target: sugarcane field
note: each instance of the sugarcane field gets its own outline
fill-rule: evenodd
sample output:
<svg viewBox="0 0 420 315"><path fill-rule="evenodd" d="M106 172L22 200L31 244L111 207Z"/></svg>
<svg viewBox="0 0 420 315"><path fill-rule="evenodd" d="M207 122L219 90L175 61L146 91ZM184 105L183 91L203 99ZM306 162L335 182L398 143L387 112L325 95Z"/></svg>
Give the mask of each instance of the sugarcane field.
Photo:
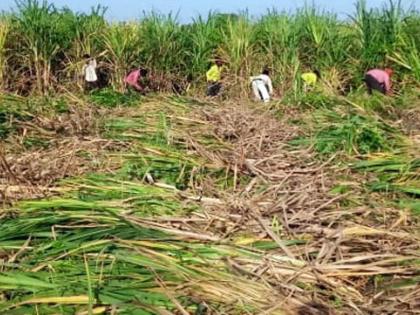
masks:
<svg viewBox="0 0 420 315"><path fill-rule="evenodd" d="M0 314L11 315L232 315L401 315L420 314L420 10L394 0L370 8L364 0L355 3L351 14L344 18L310 4L291 12L272 9L257 18L245 11L235 14L211 12L185 23L178 20L177 14L146 13L134 21L114 21L106 18L107 8L100 5L82 13L46 0L16 0L15 9L1 13L0 22Z"/></svg>

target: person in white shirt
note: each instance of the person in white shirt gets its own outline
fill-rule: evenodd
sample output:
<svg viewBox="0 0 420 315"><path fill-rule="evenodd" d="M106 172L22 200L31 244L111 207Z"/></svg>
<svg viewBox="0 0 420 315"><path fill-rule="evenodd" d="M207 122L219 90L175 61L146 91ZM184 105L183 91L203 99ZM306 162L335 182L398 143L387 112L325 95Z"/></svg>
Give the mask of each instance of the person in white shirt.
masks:
<svg viewBox="0 0 420 315"><path fill-rule="evenodd" d="M85 80L86 88L87 90L91 90L97 87L98 80L97 71L97 62L95 58L91 58L90 55L86 54L85 56L84 54L84 60L85 58L86 62L83 68L83 71Z"/></svg>
<svg viewBox="0 0 420 315"><path fill-rule="evenodd" d="M251 77L251 82L253 90L254 95L256 100L265 102L266 103L270 101L271 100L271 96L273 93L272 79L269 76L270 72L268 68L264 68L261 75L257 76Z"/></svg>

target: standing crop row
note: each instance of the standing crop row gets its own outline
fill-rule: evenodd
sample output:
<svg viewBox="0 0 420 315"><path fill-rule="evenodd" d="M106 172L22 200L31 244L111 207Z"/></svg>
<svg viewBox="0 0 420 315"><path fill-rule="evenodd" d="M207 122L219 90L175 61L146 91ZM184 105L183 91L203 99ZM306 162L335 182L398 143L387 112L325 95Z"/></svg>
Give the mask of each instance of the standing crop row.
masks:
<svg viewBox="0 0 420 315"><path fill-rule="evenodd" d="M140 65L150 68L165 88L167 82L189 80L195 83L202 82L209 63L214 56L222 57L227 63L228 75L237 86L245 86L248 76L267 64L274 69L274 78L278 86L283 90L297 87L293 84L299 72L317 68L336 81L335 85L340 88L350 88L360 84L363 72L370 67L391 66L397 69L401 80L410 83L420 78L420 28L420 14L413 10L404 10L400 2L391 1L380 8L368 9L364 0L358 1L354 14L343 20L333 14L307 7L292 13L272 11L257 19L243 13L230 15L211 13L206 17L198 17L188 24L181 24L175 15L145 14L139 21L111 23L105 19L105 9L101 7L93 8L90 13L77 13L67 9L61 9L46 1L32 0L18 0L16 11L4 14L0 20L0 86L3 90L16 91L22 93L47 93L63 86L70 90L80 88L81 72L84 54L89 54L97 58L101 65L109 74L111 84L118 89L123 89L122 77L129 70Z"/></svg>

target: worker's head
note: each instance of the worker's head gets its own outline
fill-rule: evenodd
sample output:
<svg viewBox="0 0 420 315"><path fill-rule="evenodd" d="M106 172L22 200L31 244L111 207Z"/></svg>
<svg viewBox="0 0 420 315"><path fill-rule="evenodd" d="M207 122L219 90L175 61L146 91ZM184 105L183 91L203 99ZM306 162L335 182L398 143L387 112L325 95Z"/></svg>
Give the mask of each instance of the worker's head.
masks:
<svg viewBox="0 0 420 315"><path fill-rule="evenodd" d="M270 69L268 67L264 67L262 71L262 74L269 76L270 74Z"/></svg>
<svg viewBox="0 0 420 315"><path fill-rule="evenodd" d="M141 77L146 77L148 74L148 69L144 68L141 68L139 69Z"/></svg>
<svg viewBox="0 0 420 315"><path fill-rule="evenodd" d="M312 72L320 79L321 77L321 72L317 69L316 69Z"/></svg>
<svg viewBox="0 0 420 315"><path fill-rule="evenodd" d="M92 57L88 54L84 54L83 57L85 59L89 59Z"/></svg>
<svg viewBox="0 0 420 315"><path fill-rule="evenodd" d="M215 63L216 65L220 67L223 66L224 63L222 59L220 58L216 58Z"/></svg>
<svg viewBox="0 0 420 315"><path fill-rule="evenodd" d="M388 68L386 68L385 71L390 77L393 75L394 71L392 69Z"/></svg>

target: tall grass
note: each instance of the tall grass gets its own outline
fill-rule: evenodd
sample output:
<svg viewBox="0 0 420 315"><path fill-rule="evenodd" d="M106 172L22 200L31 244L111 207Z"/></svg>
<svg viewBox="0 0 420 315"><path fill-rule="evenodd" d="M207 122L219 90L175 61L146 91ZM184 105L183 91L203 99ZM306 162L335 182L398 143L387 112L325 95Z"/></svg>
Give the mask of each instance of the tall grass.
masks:
<svg viewBox="0 0 420 315"><path fill-rule="evenodd" d="M204 73L212 59L217 55L226 59L226 76L233 78L233 82L245 82L250 73L257 73L264 64L273 67L273 77L280 91L299 88L296 79L302 71L318 68L327 78L336 80L334 87L357 88L362 82L363 72L372 67L392 66L398 70L398 76L402 84L413 83L420 77L420 64L418 30L419 12L404 10L401 1L391 0L379 8L369 9L365 0L361 0L356 4L355 13L345 20L341 20L335 15L308 6L293 13L270 11L258 19L250 17L246 12L232 15L211 13L206 17L198 17L188 24L179 24L177 16L148 13L135 22L117 24L108 22L104 18L104 7L94 8L89 14L81 14L58 8L50 2L34 0L17 0L18 10L11 14L9 28L1 28L9 31L6 37L0 34L0 49L3 55L2 59L10 70L11 90L19 90L23 78L34 84L29 87L32 91L45 92L54 87L64 85L68 88L74 88L77 75L81 70L81 57L85 52L99 58L102 65L110 70L113 85L122 90L123 86L122 78L127 71L142 64L150 68L165 88L169 87L168 82L190 79L196 83L204 82ZM10 49L2 50L1 43Z"/></svg>
<svg viewBox="0 0 420 315"><path fill-rule="evenodd" d="M123 80L124 76L135 64L139 57L141 44L138 34L138 25L129 23L127 24L115 24L108 27L107 31L102 34L101 38L103 46L107 53L105 58L111 70L113 85L120 90L123 90L124 86Z"/></svg>
<svg viewBox="0 0 420 315"><path fill-rule="evenodd" d="M233 75L243 78L250 74L251 65L255 58L254 51L254 37L253 39L254 28L245 12L244 15L240 15L236 17L228 17L226 30L222 31L222 42L221 49L229 65Z"/></svg>
<svg viewBox="0 0 420 315"><path fill-rule="evenodd" d="M64 62L66 66L63 70L62 77L66 82L78 82L81 86L83 63L83 55L88 54L92 56L97 56L103 53L103 44L101 40L104 32L107 26L104 16L106 9L98 5L97 7L93 8L89 14L79 13L74 13L69 10L65 11L66 22L74 34L70 49L65 52Z"/></svg>
<svg viewBox="0 0 420 315"><path fill-rule="evenodd" d="M181 25L177 22L177 17L170 14L167 16L152 13L144 17L140 24L140 35L142 47L143 59L151 68L168 73L172 70L176 73L183 69L186 65L183 65L185 49L183 39L183 34L181 29Z"/></svg>
<svg viewBox="0 0 420 315"><path fill-rule="evenodd" d="M7 65L7 46L6 48L7 41L7 37L9 33L10 27L10 22L8 18L9 17L1 17L0 20L0 88L4 88L5 86L5 77Z"/></svg>
<svg viewBox="0 0 420 315"><path fill-rule="evenodd" d="M186 70L187 76L193 77L199 74L204 74L207 69L209 61L212 59L213 55L220 43L221 36L220 35L221 29L218 25L217 20L217 15L210 13L207 18L200 16L194 20L192 24L184 29L188 32L187 33L186 44L191 48L186 53L186 57L190 65ZM196 79L200 79L200 75L199 77Z"/></svg>
<svg viewBox="0 0 420 315"><path fill-rule="evenodd" d="M72 34L70 30L63 25L62 16L53 4L50 4L46 1L40 2L37 0L28 0L24 1L17 1L18 13L13 16L13 24L15 35L15 49L13 52L16 57L31 75L33 75L37 92L44 92L49 88L53 78L53 63L56 57L61 51L69 48Z"/></svg>

